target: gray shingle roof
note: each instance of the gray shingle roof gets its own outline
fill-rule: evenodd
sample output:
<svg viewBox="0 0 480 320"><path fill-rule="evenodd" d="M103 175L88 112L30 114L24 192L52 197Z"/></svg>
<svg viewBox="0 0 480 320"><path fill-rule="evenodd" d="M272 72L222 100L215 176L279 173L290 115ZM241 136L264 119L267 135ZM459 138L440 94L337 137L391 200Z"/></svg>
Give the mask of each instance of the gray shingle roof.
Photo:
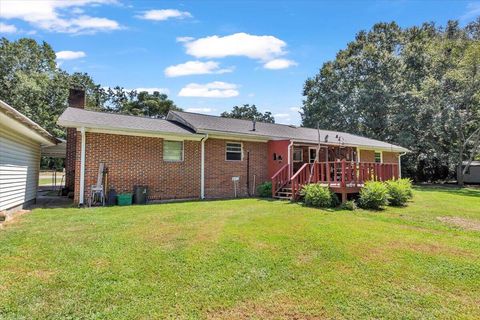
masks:
<svg viewBox="0 0 480 320"><path fill-rule="evenodd" d="M286 125L257 122L254 132L252 121L246 120L234 119L188 112L170 111L166 120L143 117L91 111L77 108L67 108L57 121L58 124L67 127L103 128L112 130L135 131L184 135L193 135L197 133L210 133L244 135L253 136L258 138L273 139L290 139L301 142L318 143L318 133L316 129ZM342 143L346 145L367 147L400 152L406 152L408 149L388 143L343 132L320 130L320 136L323 144L328 135L327 143L334 144Z"/></svg>
<svg viewBox="0 0 480 320"><path fill-rule="evenodd" d="M92 111L76 108L70 108L69 106L59 118L57 122L60 125L67 127L77 127L82 126L94 128L104 128L135 131L142 131L156 133L189 134L195 133L190 129L173 121L143 117L118 114Z"/></svg>
<svg viewBox="0 0 480 320"><path fill-rule="evenodd" d="M252 121L246 120L234 119L188 112L170 111L169 115L166 119L175 119L179 117L192 126L197 132L208 131L214 131L219 133L244 134L253 135L261 137L280 139L290 139L307 142L316 143L318 140L318 132L316 129L286 125L257 122L255 131L252 131L253 126ZM408 151L408 149L381 141L343 132L324 130L320 130L321 141L324 142L328 134L328 142L334 144L338 144L339 140L335 137L338 135L341 142L347 145L368 147L386 149L402 152Z"/></svg>

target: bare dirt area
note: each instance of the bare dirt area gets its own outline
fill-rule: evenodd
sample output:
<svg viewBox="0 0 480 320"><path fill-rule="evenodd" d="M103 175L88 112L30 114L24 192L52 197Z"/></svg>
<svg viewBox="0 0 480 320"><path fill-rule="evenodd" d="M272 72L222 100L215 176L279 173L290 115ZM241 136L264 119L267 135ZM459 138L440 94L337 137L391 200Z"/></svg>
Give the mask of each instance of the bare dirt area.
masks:
<svg viewBox="0 0 480 320"><path fill-rule="evenodd" d="M438 217L436 218L444 223L456 226L466 230L475 231L480 231L480 220L470 219L458 217Z"/></svg>

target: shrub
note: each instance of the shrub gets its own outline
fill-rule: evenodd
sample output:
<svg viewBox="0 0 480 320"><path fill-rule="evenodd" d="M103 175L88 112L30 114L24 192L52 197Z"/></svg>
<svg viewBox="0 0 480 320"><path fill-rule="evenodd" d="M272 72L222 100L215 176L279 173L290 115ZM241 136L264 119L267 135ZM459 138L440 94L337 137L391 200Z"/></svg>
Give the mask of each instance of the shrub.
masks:
<svg viewBox="0 0 480 320"><path fill-rule="evenodd" d="M257 187L258 196L266 198L268 197L272 197L272 183L270 182L265 182L261 184Z"/></svg>
<svg viewBox="0 0 480 320"><path fill-rule="evenodd" d="M398 180L392 180L386 181L385 185L386 185L388 192L388 200L390 205L395 206L404 206L407 202L412 196L412 191L411 184L410 180L406 179L402 179Z"/></svg>
<svg viewBox="0 0 480 320"><path fill-rule="evenodd" d="M320 207L331 207L333 204L333 197L331 192L329 188L322 186L319 184L309 184L302 187L301 194L304 198L304 202L307 206Z"/></svg>
<svg viewBox="0 0 480 320"><path fill-rule="evenodd" d="M357 206L355 202L356 201L350 200L343 203L340 205L340 209L344 210L348 210L353 211L357 209Z"/></svg>
<svg viewBox="0 0 480 320"><path fill-rule="evenodd" d="M405 189L409 199L412 199L413 197L413 193L412 180L411 180L407 178L401 178L403 179L398 179L399 183L403 185Z"/></svg>
<svg viewBox="0 0 480 320"><path fill-rule="evenodd" d="M369 209L376 209L374 210L380 209L388 204L388 191L386 185L381 182L374 181L370 181L365 183L364 187L360 190L360 194L359 203L362 208Z"/></svg>

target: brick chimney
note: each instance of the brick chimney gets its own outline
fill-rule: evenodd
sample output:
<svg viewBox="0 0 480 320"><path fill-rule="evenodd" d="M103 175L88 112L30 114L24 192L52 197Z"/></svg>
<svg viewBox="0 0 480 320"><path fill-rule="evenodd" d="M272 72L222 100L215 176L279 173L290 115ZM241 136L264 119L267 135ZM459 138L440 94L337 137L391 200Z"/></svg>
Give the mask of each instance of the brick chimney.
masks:
<svg viewBox="0 0 480 320"><path fill-rule="evenodd" d="M65 171L65 187L68 188L69 193L74 191L75 187L75 177L77 146L77 133L76 128L67 128L66 148ZM80 89L70 89L69 93L68 102L68 106L73 108L77 108L84 109L86 100L85 95L85 91Z"/></svg>

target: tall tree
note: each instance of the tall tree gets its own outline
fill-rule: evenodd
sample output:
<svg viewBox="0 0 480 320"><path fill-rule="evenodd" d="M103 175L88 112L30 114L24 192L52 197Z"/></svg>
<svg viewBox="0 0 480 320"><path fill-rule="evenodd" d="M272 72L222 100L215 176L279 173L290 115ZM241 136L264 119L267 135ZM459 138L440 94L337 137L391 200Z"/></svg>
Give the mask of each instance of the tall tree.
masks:
<svg viewBox="0 0 480 320"><path fill-rule="evenodd" d="M339 52L334 60L325 63L317 75L306 81L304 88L303 125L314 126L318 123L324 128L355 133L406 146L414 152L405 156L407 163L403 167L409 175L419 180L433 180L446 178L453 175L460 158L467 160L475 148L475 131L480 124L477 117L478 111L478 62L475 54L480 32L480 18L462 29L455 21L450 21L445 29L437 27L431 23L404 29L400 28L396 23L381 23L374 25L370 31L361 31L347 47ZM460 152L460 145L466 146Z"/></svg>
<svg viewBox="0 0 480 320"><path fill-rule="evenodd" d="M234 106L231 112L222 112L221 117L240 119L249 120L255 120L261 122L271 123L275 123L275 120L271 112L267 111L263 113L257 110L257 108L254 104L250 106L249 104L245 104L242 106Z"/></svg>
<svg viewBox="0 0 480 320"><path fill-rule="evenodd" d="M32 39L24 38L11 42L3 37L0 41L0 98L43 127L55 136L62 137L66 134L64 129L56 125L57 117L66 109L69 87L81 87L87 90L89 102L87 106L92 108L95 104L90 95L98 86L93 81L89 75L77 73L70 75L57 67L55 52L47 42L39 43Z"/></svg>
<svg viewBox="0 0 480 320"><path fill-rule="evenodd" d="M151 94L145 91L137 92L136 90L126 91L119 87L108 90L108 94L113 106L114 111L121 112L119 113L141 116L145 116L155 118L164 118L170 110L182 110L176 106L172 100L168 99L168 95L156 91Z"/></svg>

